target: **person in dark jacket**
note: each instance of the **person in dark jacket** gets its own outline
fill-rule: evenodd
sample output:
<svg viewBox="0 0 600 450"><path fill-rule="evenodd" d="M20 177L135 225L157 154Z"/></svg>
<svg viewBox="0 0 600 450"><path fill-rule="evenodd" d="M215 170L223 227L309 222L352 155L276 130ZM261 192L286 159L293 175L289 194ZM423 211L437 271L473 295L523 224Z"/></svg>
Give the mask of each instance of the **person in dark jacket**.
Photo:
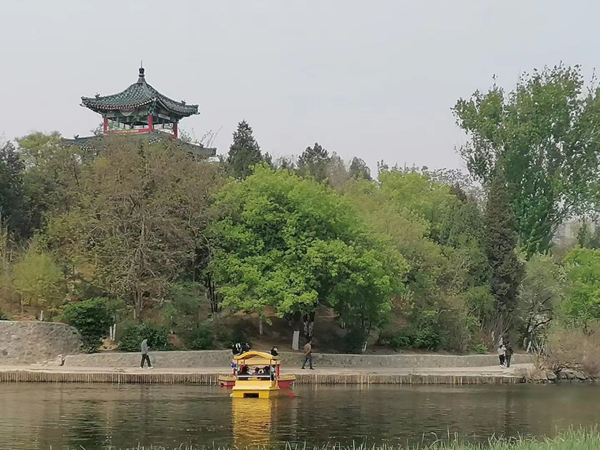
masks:
<svg viewBox="0 0 600 450"><path fill-rule="evenodd" d="M510 366L512 356L514 352L512 347L509 341L507 340L505 344L506 351L505 352L505 363L507 368L511 367Z"/></svg>
<svg viewBox="0 0 600 450"><path fill-rule="evenodd" d="M141 368L144 368L144 364L146 361L148 365L148 369L152 369L153 367L150 360L148 352L149 352L148 344L147 343L147 339L144 339L141 344L141 352L142 356L141 363Z"/></svg>
<svg viewBox="0 0 600 450"><path fill-rule="evenodd" d="M278 355L278 350L276 346L273 346L271 350L271 352L270 352L273 357L277 357Z"/></svg>

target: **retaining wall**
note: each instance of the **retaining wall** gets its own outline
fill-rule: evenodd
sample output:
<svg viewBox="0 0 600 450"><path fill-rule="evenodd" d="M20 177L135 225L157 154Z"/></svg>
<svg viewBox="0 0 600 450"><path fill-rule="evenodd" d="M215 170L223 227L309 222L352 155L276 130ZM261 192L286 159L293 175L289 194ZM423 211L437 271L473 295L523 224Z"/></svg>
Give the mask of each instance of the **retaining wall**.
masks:
<svg viewBox="0 0 600 450"><path fill-rule="evenodd" d="M313 354L313 363L317 366L325 368L330 367L361 367L384 368L435 368L458 367L478 367L493 366L498 364L498 358L494 355L437 355L433 354L419 355L360 355L338 354ZM192 368L221 367L228 368L232 357L231 351L168 351L164 352L151 352L150 356L155 366L162 368ZM65 366L69 367L137 367L140 363L140 353L121 353L113 352L88 355L84 354L66 356ZM296 366L302 363L302 353L283 352L279 354L284 365ZM533 363L531 355L519 354L513 356L513 364Z"/></svg>
<svg viewBox="0 0 600 450"><path fill-rule="evenodd" d="M81 346L80 334L72 327L66 324L34 321L26 322L0 321L0 364L9 365L40 363L56 360L58 356L79 353Z"/></svg>
<svg viewBox="0 0 600 450"><path fill-rule="evenodd" d="M74 373L65 372L21 371L0 371L0 383L7 382L93 383L136 384L185 384L218 385L218 374L194 373L151 373L86 372ZM522 377L514 376L438 375L418 375L412 374L398 375L352 374L327 375L322 374L302 374L297 376L296 384L357 385L390 384L450 384L454 385L475 384L518 384L524 381Z"/></svg>

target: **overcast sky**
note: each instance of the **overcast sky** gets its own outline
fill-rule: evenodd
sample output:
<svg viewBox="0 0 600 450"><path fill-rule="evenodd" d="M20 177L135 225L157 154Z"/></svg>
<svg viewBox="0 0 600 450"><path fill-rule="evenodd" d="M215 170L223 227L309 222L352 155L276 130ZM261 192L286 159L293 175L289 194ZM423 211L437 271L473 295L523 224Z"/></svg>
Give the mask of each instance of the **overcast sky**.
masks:
<svg viewBox="0 0 600 450"><path fill-rule="evenodd" d="M169 0L0 0L0 132L7 140L34 131L59 131L65 136L86 135L101 122L98 115L79 106L81 96L106 95L120 91L136 81L139 64L143 59L147 81L169 97L200 105L201 115L182 120L181 127L199 138L208 130L220 131L215 143L220 153L227 153L236 124L246 118L263 150L276 156L296 154L316 142L346 158L361 157L374 169L377 161L433 167L464 167L454 148L464 140L450 110L459 97L468 97L474 90L488 88L495 73L501 85L512 87L520 72L558 63L579 64L590 74L600 56L599 1L491 0L266 0Z"/></svg>

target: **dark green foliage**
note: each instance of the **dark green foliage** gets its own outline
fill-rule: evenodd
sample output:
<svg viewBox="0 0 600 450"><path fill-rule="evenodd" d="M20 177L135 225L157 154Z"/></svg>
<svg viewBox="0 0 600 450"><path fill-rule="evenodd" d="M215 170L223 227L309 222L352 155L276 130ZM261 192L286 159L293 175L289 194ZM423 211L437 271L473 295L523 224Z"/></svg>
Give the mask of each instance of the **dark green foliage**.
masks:
<svg viewBox="0 0 600 450"><path fill-rule="evenodd" d="M345 347L344 351L348 353L362 353L365 342L367 338L367 334L364 329L355 328L348 331L344 337L344 343Z"/></svg>
<svg viewBox="0 0 600 450"><path fill-rule="evenodd" d="M253 135L253 130L245 120L238 124L238 128L233 134L233 142L230 147L229 153L226 162L230 174L237 179L244 179L252 173L252 167L262 162L263 158L260 148ZM268 156L268 163L270 163L270 156Z"/></svg>
<svg viewBox="0 0 600 450"><path fill-rule="evenodd" d="M119 349L123 351L132 352L139 352L141 343L144 339L148 340L149 349L154 351L166 350L170 349L170 343L168 338L169 334L169 330L163 326L149 322L145 322L139 325L127 324L123 330L120 338Z"/></svg>
<svg viewBox="0 0 600 450"><path fill-rule="evenodd" d="M522 277L523 269L522 264L519 260L515 251L517 237L514 231L514 221L507 194L506 183L503 170L499 169L491 182L489 189L487 205L484 218L485 233L484 238L484 247L491 270L491 291L496 300L496 332L504 333L509 325L509 319L515 308L518 289Z"/></svg>
<svg viewBox="0 0 600 450"><path fill-rule="evenodd" d="M199 326L190 332L185 336L185 340L188 348L192 350L210 350L215 348L215 331L211 323L204 323Z"/></svg>
<svg viewBox="0 0 600 450"><path fill-rule="evenodd" d="M370 169L367 165L364 160L360 158L354 157L350 165L349 169L349 173L350 177L357 179L364 179L370 181L372 181L371 173Z"/></svg>
<svg viewBox="0 0 600 450"><path fill-rule="evenodd" d="M317 143L315 143L313 147L307 147L303 153L300 156L298 160L298 174L301 176L311 176L319 182L321 182L328 178L328 167L331 161L331 157L326 149Z"/></svg>
<svg viewBox="0 0 600 450"><path fill-rule="evenodd" d="M84 349L87 353L93 353L97 351L101 344L101 339L109 335L109 328L113 323L112 314L107 304L107 299L103 298L97 298L67 305L61 314L61 318L74 327L80 332L83 341Z"/></svg>
<svg viewBox="0 0 600 450"><path fill-rule="evenodd" d="M577 243L580 247L585 248L596 249L600 248L600 227L596 223L593 229L587 221L583 221L579 227L576 238Z"/></svg>
<svg viewBox="0 0 600 450"><path fill-rule="evenodd" d="M10 320L7 314L5 313L1 310L0 311L0 320Z"/></svg>
<svg viewBox="0 0 600 450"><path fill-rule="evenodd" d="M439 350L442 344L441 337L434 327L430 325L423 327L408 327L387 338L388 345L395 350L406 348L430 350Z"/></svg>
<svg viewBox="0 0 600 450"><path fill-rule="evenodd" d="M27 229L24 210L23 175L24 166L13 144L9 142L0 148L0 226L6 227L8 231L16 235L26 237L29 230Z"/></svg>

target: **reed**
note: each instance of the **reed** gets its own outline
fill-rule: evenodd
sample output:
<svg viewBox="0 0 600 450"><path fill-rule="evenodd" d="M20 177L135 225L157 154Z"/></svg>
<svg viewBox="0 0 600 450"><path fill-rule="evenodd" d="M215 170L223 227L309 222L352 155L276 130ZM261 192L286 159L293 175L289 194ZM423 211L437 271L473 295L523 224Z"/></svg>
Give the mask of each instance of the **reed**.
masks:
<svg viewBox="0 0 600 450"><path fill-rule="evenodd" d="M513 438L509 439L493 438L483 444L476 444L462 443L457 439L451 437L429 445L396 446L384 445L361 444L357 443L348 445L330 444L323 446L314 446L304 443L289 443L276 446L263 447L259 446L246 447L245 450L596 450L600 449L600 434L596 429L590 430L581 429L568 431L553 438ZM150 447L137 446L126 449L111 448L106 450L235 450L244 450L239 447L217 447L213 445L186 446L181 445L173 447L150 446Z"/></svg>

